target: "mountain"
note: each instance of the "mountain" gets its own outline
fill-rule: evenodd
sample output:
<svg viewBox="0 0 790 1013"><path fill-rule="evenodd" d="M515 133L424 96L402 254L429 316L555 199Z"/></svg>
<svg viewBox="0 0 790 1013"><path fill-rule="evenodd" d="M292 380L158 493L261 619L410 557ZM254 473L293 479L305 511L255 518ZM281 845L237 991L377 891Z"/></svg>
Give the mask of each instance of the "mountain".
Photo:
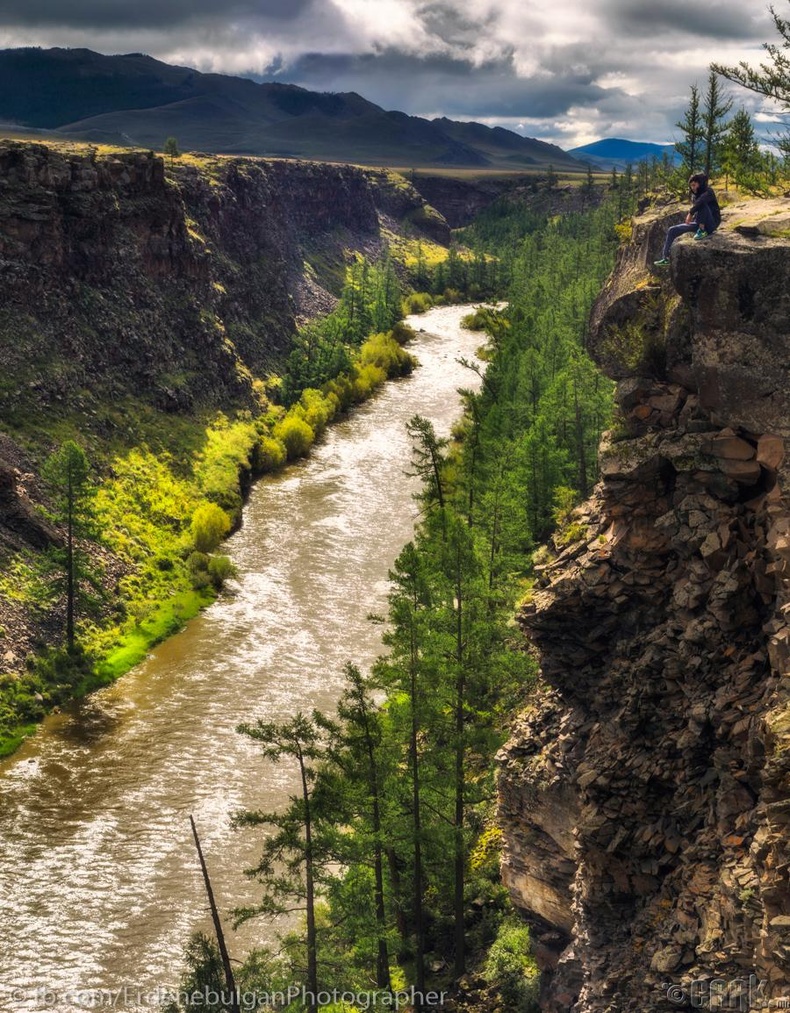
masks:
<svg viewBox="0 0 790 1013"><path fill-rule="evenodd" d="M558 147L499 128L442 119L429 120L382 108L354 93L317 93L289 84L267 83L169 65L139 53L108 57L85 49L27 49L0 50L0 121L28 128L52 130L71 138L160 149L168 136L175 136L183 149L224 153L280 156L408 167L425 165L512 169L547 168L581 171L582 165Z"/></svg>
<svg viewBox="0 0 790 1013"><path fill-rule="evenodd" d="M629 163L633 164L656 157L660 159L666 152L673 161L677 161L677 155L672 144L663 145L649 142L640 142L617 138L606 138L589 144L571 149L568 154L582 161L589 162L595 167L608 170L614 168L621 172Z"/></svg>

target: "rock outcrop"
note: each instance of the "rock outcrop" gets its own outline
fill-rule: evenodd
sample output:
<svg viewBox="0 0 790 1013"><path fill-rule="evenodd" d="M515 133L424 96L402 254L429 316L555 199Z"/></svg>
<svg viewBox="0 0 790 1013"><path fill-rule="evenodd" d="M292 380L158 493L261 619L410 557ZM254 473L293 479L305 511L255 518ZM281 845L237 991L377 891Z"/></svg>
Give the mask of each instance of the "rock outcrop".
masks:
<svg viewBox="0 0 790 1013"><path fill-rule="evenodd" d="M543 1008L554 1013L593 1013L700 1008L769 1009L790 995L790 506L788 498L790 419L790 203L762 201L727 207L721 230L704 244L685 238L673 247L669 278L651 270L673 209L640 217L592 314L588 347L618 386L620 418L601 448L601 482L574 519L584 534L545 567L520 622L540 651L544 687L500 754L500 814L505 836L503 875L515 903L532 923L544 977Z"/></svg>
<svg viewBox="0 0 790 1013"><path fill-rule="evenodd" d="M447 224L403 178L387 172L307 162L214 156L186 156L167 165L151 152L98 153L97 149L74 151L46 145L0 141L0 347L4 366L0 382L0 420L43 410L89 412L94 398L117 402L127 395L171 412L252 403L252 379L278 365L287 351L296 320L333 308L350 250L378 254L386 233L407 221L409 229L443 242L450 238Z"/></svg>

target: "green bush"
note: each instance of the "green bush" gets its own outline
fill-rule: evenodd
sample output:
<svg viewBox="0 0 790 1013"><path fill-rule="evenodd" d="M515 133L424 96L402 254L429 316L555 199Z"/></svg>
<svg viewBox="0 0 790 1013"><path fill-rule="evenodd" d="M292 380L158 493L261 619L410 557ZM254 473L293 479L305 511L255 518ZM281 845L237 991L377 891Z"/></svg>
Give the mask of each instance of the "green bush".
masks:
<svg viewBox="0 0 790 1013"><path fill-rule="evenodd" d="M193 574L202 571L207 571L209 559L210 557L205 552L194 551L187 557L187 566L190 573Z"/></svg>
<svg viewBox="0 0 790 1013"><path fill-rule="evenodd" d="M538 1013L539 972L530 952L529 928L515 917L509 917L502 922L496 939L489 950L483 971L483 976L489 984L497 987L508 1008L515 1013Z"/></svg>
<svg viewBox="0 0 790 1013"><path fill-rule="evenodd" d="M390 334L401 346L416 338L416 331L402 321L397 321L391 329Z"/></svg>
<svg viewBox="0 0 790 1013"><path fill-rule="evenodd" d="M228 534L231 527L230 517L220 507L213 503L203 503L197 507L192 516L191 528L194 544L197 551L207 553L213 551Z"/></svg>
<svg viewBox="0 0 790 1013"><path fill-rule="evenodd" d="M281 441L270 436L263 436L256 448L255 455L255 464L257 469L264 472L277 470L285 463L287 456L285 445Z"/></svg>
<svg viewBox="0 0 790 1013"><path fill-rule="evenodd" d="M434 303L432 296L428 293L423 292L419 293L413 293L409 295L402 300L402 309L405 315L412 314L419 314L427 311Z"/></svg>
<svg viewBox="0 0 790 1013"><path fill-rule="evenodd" d="M327 397L333 397L338 401L339 410L346 410L354 401L354 388L352 379L348 375L343 374L325 383L323 390Z"/></svg>
<svg viewBox="0 0 790 1013"><path fill-rule="evenodd" d="M315 389L309 388L303 391L297 406L302 410L304 419L313 431L316 437L321 434L330 420L334 417L339 403L337 397L333 395L325 395Z"/></svg>
<svg viewBox="0 0 790 1013"><path fill-rule="evenodd" d="M213 585L217 590L221 589L226 581L237 576L237 569L229 557L224 555L219 555L210 557L208 562L207 571Z"/></svg>
<svg viewBox="0 0 790 1013"><path fill-rule="evenodd" d="M354 394L354 400L359 402L363 401L370 396L373 391L384 383L386 379L386 372L379 366L370 363L357 368L355 377L353 382Z"/></svg>
<svg viewBox="0 0 790 1013"><path fill-rule="evenodd" d="M282 421L275 426L273 436L285 446L288 460L292 460L306 455L315 439L315 433L309 424L302 418L294 414L289 413Z"/></svg>
<svg viewBox="0 0 790 1013"><path fill-rule="evenodd" d="M221 412L205 432L206 441L196 460L195 477L204 497L216 503L232 516L241 514L242 499L239 476L251 470L251 460L259 440L259 433L254 423L248 420L230 422Z"/></svg>
<svg viewBox="0 0 790 1013"><path fill-rule="evenodd" d="M370 336L361 346L359 358L360 363L363 367L371 364L383 370L388 378L407 375L413 370L414 360L390 334L379 333Z"/></svg>

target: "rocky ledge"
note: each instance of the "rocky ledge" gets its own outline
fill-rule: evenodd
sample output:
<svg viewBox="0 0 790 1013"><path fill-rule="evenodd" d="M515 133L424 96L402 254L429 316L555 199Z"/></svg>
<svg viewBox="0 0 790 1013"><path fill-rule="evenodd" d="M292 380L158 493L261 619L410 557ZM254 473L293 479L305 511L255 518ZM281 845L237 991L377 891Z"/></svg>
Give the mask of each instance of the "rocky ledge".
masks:
<svg viewBox="0 0 790 1013"><path fill-rule="evenodd" d="M700 1008L769 1009L790 996L790 518L786 442L790 433L790 201L751 201L726 207L722 229L705 243L685 238L674 245L669 273L653 270L667 226L684 213L675 206L639 217L592 314L588 348L607 373L618 380L619 419L601 448L601 482L573 520L583 535L545 567L520 622L541 655L544 688L500 754L500 816L505 838L503 874L515 903L533 925L537 954L544 971L543 1008L554 1013L593 1013Z"/></svg>

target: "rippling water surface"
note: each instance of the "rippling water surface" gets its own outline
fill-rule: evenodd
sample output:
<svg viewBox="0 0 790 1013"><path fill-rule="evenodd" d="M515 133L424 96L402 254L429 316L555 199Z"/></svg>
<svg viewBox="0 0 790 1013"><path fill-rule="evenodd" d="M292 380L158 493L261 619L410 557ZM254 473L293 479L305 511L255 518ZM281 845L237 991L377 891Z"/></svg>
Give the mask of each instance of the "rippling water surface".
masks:
<svg viewBox="0 0 790 1013"><path fill-rule="evenodd" d="M387 385L380 395L331 430L309 459L254 487L240 529L226 545L240 573L236 595L215 603L115 685L94 695L70 712L55 717L10 760L0 763L0 1010L80 1009L72 990L129 988L122 1005L127 1009L151 1008L133 995L177 983L184 943L192 929L210 927L187 815L194 813L219 903L225 912L253 897L255 887L240 874L257 856L255 831L232 831L228 814L242 807L276 808L288 798L290 769L259 760L254 743L233 731L239 720L282 720L299 709L331 708L341 686L343 666L348 659L365 668L380 652L380 632L365 616L385 610L388 568L413 529L415 480L406 475L410 451L404 424L416 411L430 418L444 435L460 411L456 387L472 386L477 377L455 359L472 356L481 338L458 328L466 307L445 307L409 321L425 330L411 348L422 364L411 378ZM252 922L239 933L229 933L229 948L240 955L268 929Z"/></svg>

